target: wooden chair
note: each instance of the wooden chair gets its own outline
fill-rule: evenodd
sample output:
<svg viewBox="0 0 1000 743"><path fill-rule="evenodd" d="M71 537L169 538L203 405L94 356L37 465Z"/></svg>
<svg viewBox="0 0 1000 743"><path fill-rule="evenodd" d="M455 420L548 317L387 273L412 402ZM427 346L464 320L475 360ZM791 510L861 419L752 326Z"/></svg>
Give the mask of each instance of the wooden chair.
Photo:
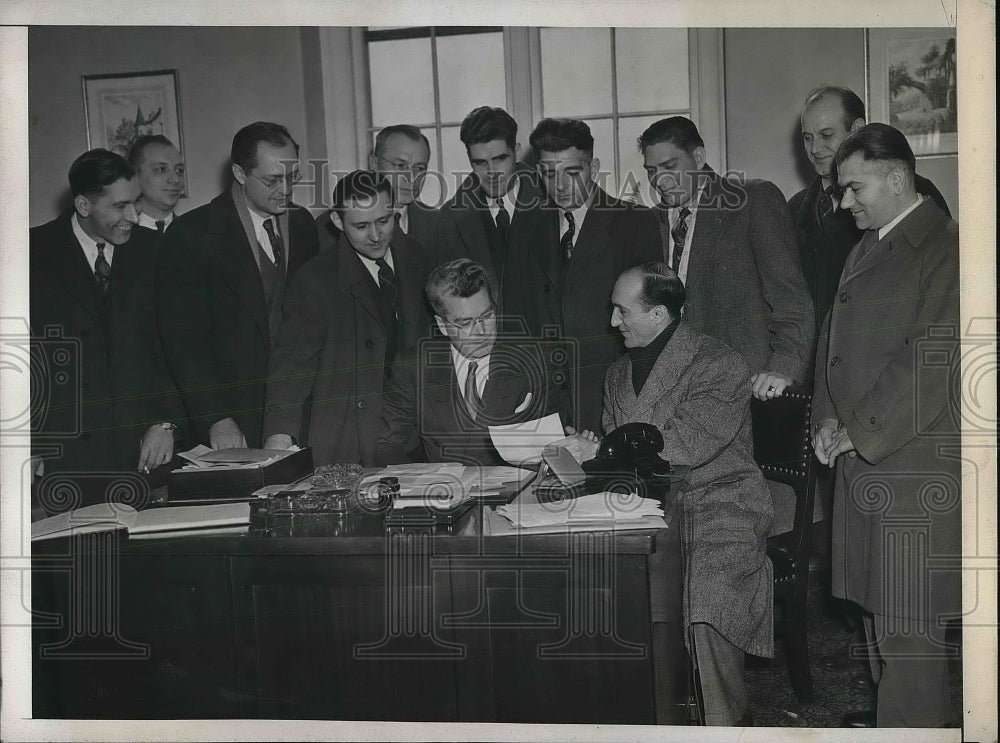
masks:
<svg viewBox="0 0 1000 743"><path fill-rule="evenodd" d="M814 696L809 662L807 626L807 595L811 538L816 484L810 424L811 394L799 388L787 388L781 397L766 401L751 400L751 412L755 460L767 479L792 486L796 495L796 507L792 531L768 538L767 553L773 565L775 603L782 608L781 636L784 642L792 687L800 703L810 703Z"/></svg>

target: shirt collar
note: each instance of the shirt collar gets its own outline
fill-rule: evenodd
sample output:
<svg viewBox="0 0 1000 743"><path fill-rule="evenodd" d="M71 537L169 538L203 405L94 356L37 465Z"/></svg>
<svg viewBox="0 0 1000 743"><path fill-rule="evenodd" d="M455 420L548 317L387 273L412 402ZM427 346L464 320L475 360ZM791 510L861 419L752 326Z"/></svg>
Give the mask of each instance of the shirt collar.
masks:
<svg viewBox="0 0 1000 743"><path fill-rule="evenodd" d="M916 201L902 212L888 224L880 228L878 232L878 239L881 240L897 225L909 214L917 208L923 202L926 197L918 194Z"/></svg>
<svg viewBox="0 0 1000 743"><path fill-rule="evenodd" d="M98 253L97 241L96 241L86 233L79 221L79 215L75 212L71 219L72 228L74 234L85 254L92 269L93 269ZM104 245L104 255L109 264L112 263L115 245L107 241L102 241Z"/></svg>
<svg viewBox="0 0 1000 743"><path fill-rule="evenodd" d="M459 353L454 344L450 344L453 366L455 370L458 381L464 386L469 366L473 359L468 358ZM482 387L488 377L490 357L491 353L479 358L473 360L477 363L477 387ZM479 380L483 380L482 385Z"/></svg>
<svg viewBox="0 0 1000 743"><path fill-rule="evenodd" d="M143 212L139 217L139 225L157 231L156 221L158 221L150 214ZM167 216L163 218L164 226L164 230L171 224L175 216L174 212L170 212Z"/></svg>

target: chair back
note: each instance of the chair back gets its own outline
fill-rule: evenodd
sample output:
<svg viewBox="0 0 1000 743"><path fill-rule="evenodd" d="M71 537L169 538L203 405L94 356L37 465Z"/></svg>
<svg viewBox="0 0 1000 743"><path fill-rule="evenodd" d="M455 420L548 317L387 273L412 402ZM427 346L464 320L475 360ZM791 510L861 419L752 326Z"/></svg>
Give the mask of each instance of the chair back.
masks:
<svg viewBox="0 0 1000 743"><path fill-rule="evenodd" d="M791 485L796 492L796 506L793 534L797 546L807 548L812 523L815 494L815 481L814 458L811 440L811 394L801 388L791 387L785 389L782 396L765 401L752 398L751 406L754 458L766 479Z"/></svg>

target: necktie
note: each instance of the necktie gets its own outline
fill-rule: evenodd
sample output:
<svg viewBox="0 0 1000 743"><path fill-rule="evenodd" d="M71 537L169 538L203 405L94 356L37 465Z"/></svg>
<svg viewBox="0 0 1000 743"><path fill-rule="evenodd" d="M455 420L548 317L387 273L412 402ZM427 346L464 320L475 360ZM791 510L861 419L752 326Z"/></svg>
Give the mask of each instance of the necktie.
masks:
<svg viewBox="0 0 1000 743"><path fill-rule="evenodd" d="M478 393L477 382L476 378L478 363L474 361L469 364L464 390L464 398L470 415L474 421L481 411L482 403L481 399Z"/></svg>
<svg viewBox="0 0 1000 743"><path fill-rule="evenodd" d="M158 232L162 234L165 229L165 220L161 219L155 221L155 225Z"/></svg>
<svg viewBox="0 0 1000 743"><path fill-rule="evenodd" d="M105 243L97 243L98 254L95 262L94 271L97 284L99 297L105 297L110 286L111 274L111 267L104 254Z"/></svg>
<svg viewBox="0 0 1000 743"><path fill-rule="evenodd" d="M679 272L680 265L684 250L688 228L687 218L691 214L691 210L687 207L683 207L679 212L677 222L671 231L672 251L672 267L675 273Z"/></svg>
<svg viewBox="0 0 1000 743"><path fill-rule="evenodd" d="M817 207L819 220L822 226L823 221L827 219L834 210L832 197L833 191L832 185L824 189L818 200Z"/></svg>
<svg viewBox="0 0 1000 743"><path fill-rule="evenodd" d="M563 212L567 222L567 228L560 240L560 244L563 256L563 261L568 264L572 256L573 250L573 238L575 234L575 220L571 211Z"/></svg>
<svg viewBox="0 0 1000 743"><path fill-rule="evenodd" d="M284 247L282 238L279 230L276 225L276 220L272 218L264 221L264 228L270 241L274 257L274 263L276 267L280 267L283 261Z"/></svg>
<svg viewBox="0 0 1000 743"><path fill-rule="evenodd" d="M398 211L394 213L395 226L404 234L408 232L404 229L402 221L402 211Z"/></svg>
<svg viewBox="0 0 1000 743"><path fill-rule="evenodd" d="M395 315L396 308L397 290L395 282L395 276L393 270L384 258L376 259L376 264L378 267L378 279L380 292Z"/></svg>
<svg viewBox="0 0 1000 743"><path fill-rule="evenodd" d="M510 218L502 198L497 198L496 203L498 210L495 221L498 231L502 240L506 241L510 226Z"/></svg>

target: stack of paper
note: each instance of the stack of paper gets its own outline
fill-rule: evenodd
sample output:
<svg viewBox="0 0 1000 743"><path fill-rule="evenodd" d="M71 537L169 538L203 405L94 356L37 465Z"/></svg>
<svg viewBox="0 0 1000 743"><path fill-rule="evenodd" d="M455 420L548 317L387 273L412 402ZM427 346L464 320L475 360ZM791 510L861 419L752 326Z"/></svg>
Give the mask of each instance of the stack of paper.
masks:
<svg viewBox="0 0 1000 743"><path fill-rule="evenodd" d="M189 462L181 470L210 469L216 470L223 469L247 469L265 466L292 453L299 451L299 446L286 450L279 450L236 448L215 450L203 445L198 445L192 449L177 455Z"/></svg>
<svg viewBox="0 0 1000 743"><path fill-rule="evenodd" d="M565 433L558 414L552 414L543 418L525 422L500 426L490 426L489 431L492 442L503 460L513 465L541 462L542 451L547 444L565 438Z"/></svg>
<svg viewBox="0 0 1000 743"><path fill-rule="evenodd" d="M514 527L521 529L533 529L554 527L572 529L576 527L600 527L612 529L628 525L642 524L654 528L665 526L661 504L656 501L629 494L604 492L565 500L542 503L523 503L517 502L496 508L496 513L502 516Z"/></svg>
<svg viewBox="0 0 1000 743"><path fill-rule="evenodd" d="M41 520L32 524L32 541L62 537L77 534L100 532L126 528L130 535L170 533L176 535L183 533L192 533L198 530L240 527L244 528L250 522L250 507L248 503L182 506L149 509L139 512L129 505L116 503L102 503L78 509Z"/></svg>
<svg viewBox="0 0 1000 743"><path fill-rule="evenodd" d="M534 476L533 471L512 467L490 467L466 466L459 463L431 463L423 464L391 465L376 473L366 476L360 484L362 495L372 497L371 489L377 486L379 479L386 477L396 477L399 481L399 495L394 502L394 508L429 507L440 509L449 509L469 498L475 498L497 493L504 487Z"/></svg>

